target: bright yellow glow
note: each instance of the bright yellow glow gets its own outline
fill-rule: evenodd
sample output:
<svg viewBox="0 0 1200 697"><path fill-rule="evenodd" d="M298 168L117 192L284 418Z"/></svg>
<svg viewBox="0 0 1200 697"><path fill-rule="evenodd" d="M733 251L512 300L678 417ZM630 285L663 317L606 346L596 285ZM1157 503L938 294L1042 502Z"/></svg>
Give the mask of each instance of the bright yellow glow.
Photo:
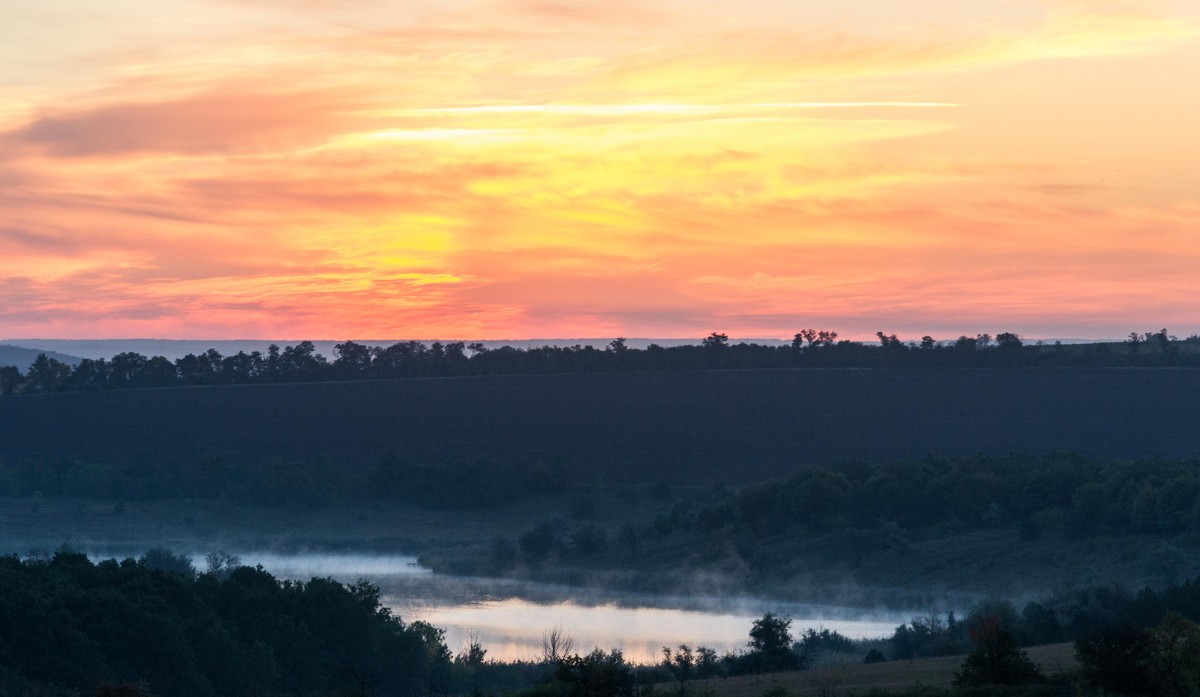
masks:
<svg viewBox="0 0 1200 697"><path fill-rule="evenodd" d="M826 325L850 337L880 330L948 335L1005 329L1040 336L1113 336L1165 325L1180 335L1200 331L1193 301L1200 293L1200 91L1189 88L1200 70L1200 7L1185 1L985 0L951 6L939 1L693 3L682 0L425 0L351 3L205 0L48 2L0 8L6 39L0 47L0 336L327 337L701 336L716 328L737 335L789 337L799 326Z"/></svg>

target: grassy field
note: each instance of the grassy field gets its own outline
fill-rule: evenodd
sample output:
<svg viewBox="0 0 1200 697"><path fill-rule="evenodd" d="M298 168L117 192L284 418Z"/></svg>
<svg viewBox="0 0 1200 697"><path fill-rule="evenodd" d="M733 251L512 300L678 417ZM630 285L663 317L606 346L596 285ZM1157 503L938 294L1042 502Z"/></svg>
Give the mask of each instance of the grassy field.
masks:
<svg viewBox="0 0 1200 697"><path fill-rule="evenodd" d="M935 455L1073 450L1093 457L1200 456L1200 369L1097 369L939 370L781 370L514 376L132 390L0 398L0 458L57 460L65 457L126 462L139 454L178 461L212 453L248 463L271 457L327 456L341 466L360 466L391 452L418 459L562 454L584 475L608 482L742 483L784 473L799 464L820 464L849 459L884 461Z"/></svg>
<svg viewBox="0 0 1200 697"><path fill-rule="evenodd" d="M744 676L722 679L711 679L689 683L689 690L698 695L711 694L721 697L758 697L774 687L782 687L795 697L846 695L860 693L869 689L903 690L918 685L933 687L950 687L963 661L963 655L910 661L897 661L873 664L849 664L822 666L810 670L758 676ZM1066 643L1029 648L1025 651L1046 675L1071 671L1076 668L1073 644Z"/></svg>

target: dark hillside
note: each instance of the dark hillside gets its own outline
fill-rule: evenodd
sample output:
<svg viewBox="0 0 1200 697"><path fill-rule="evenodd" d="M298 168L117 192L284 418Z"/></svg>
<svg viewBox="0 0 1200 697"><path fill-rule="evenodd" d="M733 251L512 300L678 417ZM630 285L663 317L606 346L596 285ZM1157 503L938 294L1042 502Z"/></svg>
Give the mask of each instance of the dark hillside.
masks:
<svg viewBox="0 0 1200 697"><path fill-rule="evenodd" d="M1097 458L1200 455L1200 369L935 369L931 370L777 370L497 376L434 379L180 388L12 396L0 400L0 456L12 460L73 458L127 461L140 453L170 459L217 453L236 461L327 455L337 463L360 464L393 453L419 458L561 454L575 464L602 467L606 478L688 482L747 481L784 472L796 464L853 459L888 461L919 456L1071 450Z"/></svg>

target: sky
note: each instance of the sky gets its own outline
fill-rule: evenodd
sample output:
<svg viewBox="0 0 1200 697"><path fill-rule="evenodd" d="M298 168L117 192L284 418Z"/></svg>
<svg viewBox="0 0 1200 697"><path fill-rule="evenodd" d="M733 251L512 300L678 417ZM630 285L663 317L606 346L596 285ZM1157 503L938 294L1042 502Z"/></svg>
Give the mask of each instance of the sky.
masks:
<svg viewBox="0 0 1200 697"><path fill-rule="evenodd" d="M1166 327L1179 336L1200 332L1200 9L1195 0L844 0L5 0L0 15L0 338L362 338L699 337L718 330L734 336L785 338L808 326L864 338L882 330L905 338L1013 331L1028 337L1104 338Z"/></svg>

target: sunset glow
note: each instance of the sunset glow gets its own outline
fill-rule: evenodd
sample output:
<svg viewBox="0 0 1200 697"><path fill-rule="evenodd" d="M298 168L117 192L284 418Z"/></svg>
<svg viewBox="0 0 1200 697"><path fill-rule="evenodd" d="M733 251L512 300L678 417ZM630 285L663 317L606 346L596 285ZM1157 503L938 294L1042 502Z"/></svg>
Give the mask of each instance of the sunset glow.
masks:
<svg viewBox="0 0 1200 697"><path fill-rule="evenodd" d="M787 337L803 326L829 327L849 337L1013 331L1032 337L1115 337L1165 326L1181 336L1200 330L1200 7L1192 0L985 0L970 3L627 0L109 0L15 0L0 11L0 337L343 338L699 337L718 329L734 336Z"/></svg>

